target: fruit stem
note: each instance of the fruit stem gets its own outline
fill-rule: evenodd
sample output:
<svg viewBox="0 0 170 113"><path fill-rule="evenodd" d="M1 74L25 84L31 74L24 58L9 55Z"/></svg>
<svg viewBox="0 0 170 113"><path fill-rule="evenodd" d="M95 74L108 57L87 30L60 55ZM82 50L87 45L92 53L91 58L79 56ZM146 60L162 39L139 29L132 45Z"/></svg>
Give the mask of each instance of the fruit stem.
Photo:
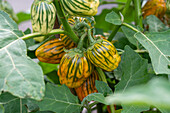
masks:
<svg viewBox="0 0 170 113"><path fill-rule="evenodd" d="M90 42L90 45L95 41L91 35L91 29L88 29L88 38Z"/></svg>
<svg viewBox="0 0 170 113"><path fill-rule="evenodd" d="M81 37L79 42L77 48L78 49L82 50L83 48L84 38L86 37L87 33L84 33Z"/></svg>
<svg viewBox="0 0 170 113"><path fill-rule="evenodd" d="M72 40L77 44L79 40L78 36L76 35L70 26L67 20L62 7L59 0L54 0L55 5L57 10L58 15L63 25L64 29L64 30L68 32L68 35L71 39Z"/></svg>

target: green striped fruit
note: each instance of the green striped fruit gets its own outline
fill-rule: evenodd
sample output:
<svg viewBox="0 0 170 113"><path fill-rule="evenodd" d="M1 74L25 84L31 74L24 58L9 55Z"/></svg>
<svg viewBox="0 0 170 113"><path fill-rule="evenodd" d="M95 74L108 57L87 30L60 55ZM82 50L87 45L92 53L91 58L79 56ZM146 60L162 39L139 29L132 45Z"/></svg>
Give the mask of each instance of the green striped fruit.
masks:
<svg viewBox="0 0 170 113"><path fill-rule="evenodd" d="M35 54L40 61L42 62L56 64L60 63L60 61L62 57L65 53L63 49L64 48L63 41L62 43L61 39L57 38L55 39L53 39L48 41L42 45L36 50Z"/></svg>
<svg viewBox="0 0 170 113"><path fill-rule="evenodd" d="M95 80L96 80L100 79L98 77L98 73L95 71L93 71L93 72L90 76L80 87L76 88L75 89L77 95L81 102L87 95L88 95L92 93L98 92L95 86Z"/></svg>
<svg viewBox="0 0 170 113"><path fill-rule="evenodd" d="M66 12L71 15L76 16L93 16L97 13L99 4L99 0L60 0L63 7Z"/></svg>
<svg viewBox="0 0 170 113"><path fill-rule="evenodd" d="M56 15L56 9L53 3L52 4L52 0L34 0L34 1L31 7L31 17L32 27L34 32L38 32L44 35L45 35L50 32L53 28L55 23ZM41 41L44 40L44 37L36 37L37 41Z"/></svg>
<svg viewBox="0 0 170 113"><path fill-rule="evenodd" d="M70 88L74 88L78 87L83 84L83 83L91 74L93 70L93 66L88 59L84 56L84 52L75 52L75 49L70 49L72 50L68 50L70 51L64 55L61 60L58 72L58 74L60 81L61 84L65 84L66 85Z"/></svg>
<svg viewBox="0 0 170 113"><path fill-rule="evenodd" d="M98 39L94 45L88 48L87 53L87 57L92 63L93 64L97 67L99 67L107 71L111 71L117 68L121 60L121 58L118 53L116 49L112 44L112 43L104 39Z"/></svg>

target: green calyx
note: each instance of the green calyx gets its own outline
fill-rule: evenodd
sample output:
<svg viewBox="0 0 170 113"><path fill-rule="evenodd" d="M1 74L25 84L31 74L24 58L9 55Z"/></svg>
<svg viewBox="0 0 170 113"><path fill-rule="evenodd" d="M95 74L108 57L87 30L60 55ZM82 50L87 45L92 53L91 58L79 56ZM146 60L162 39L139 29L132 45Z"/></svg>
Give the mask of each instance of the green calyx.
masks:
<svg viewBox="0 0 170 113"><path fill-rule="evenodd" d="M88 38L90 42L90 47L87 49L93 48L93 47L96 43L100 43L104 40L100 38L101 39L94 39L91 34L91 29L89 29L88 32Z"/></svg>
<svg viewBox="0 0 170 113"><path fill-rule="evenodd" d="M67 51L67 53L71 58L77 55L80 57L83 57L86 50L87 49L83 48L84 38L86 37L87 33L84 33L80 39L78 44L77 48L75 48L68 50L64 50L66 53Z"/></svg>
<svg viewBox="0 0 170 113"><path fill-rule="evenodd" d="M90 26L87 24L88 23L83 20L82 21L81 23L79 19L74 20L76 21L76 23L74 27L73 28L73 29L79 37L81 36L86 32L87 32L88 29L90 29Z"/></svg>

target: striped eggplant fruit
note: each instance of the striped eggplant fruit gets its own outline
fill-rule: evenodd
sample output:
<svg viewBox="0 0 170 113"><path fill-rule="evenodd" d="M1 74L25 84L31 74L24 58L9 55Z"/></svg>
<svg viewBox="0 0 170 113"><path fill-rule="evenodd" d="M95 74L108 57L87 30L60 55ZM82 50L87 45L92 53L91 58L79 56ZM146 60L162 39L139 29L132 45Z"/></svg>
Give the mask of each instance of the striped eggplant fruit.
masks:
<svg viewBox="0 0 170 113"><path fill-rule="evenodd" d="M63 49L64 48L63 41L62 43L61 39L57 38L55 39L53 39L48 41L42 45L37 49L35 53L38 59L42 62L56 64L60 63L60 61L62 57L65 53Z"/></svg>
<svg viewBox="0 0 170 113"><path fill-rule="evenodd" d="M97 14L99 4L99 0L60 0L63 7L66 12L71 15L76 16L82 16L80 17L85 16L93 16Z"/></svg>
<svg viewBox="0 0 170 113"><path fill-rule="evenodd" d="M56 9L53 3L52 4L52 0L34 0L34 1L31 7L31 17L32 27L34 32L38 32L44 35L45 35L50 32L53 28L55 23L56 15ZM41 42L43 39L44 41L44 36L42 37L38 37L34 39L38 41Z"/></svg>
<svg viewBox="0 0 170 113"><path fill-rule="evenodd" d="M80 87L76 88L75 89L77 95L81 102L87 95L88 95L92 93L98 92L95 86L95 80L96 80L100 79L98 77L98 73L95 71L93 71L93 72L90 76Z"/></svg>
<svg viewBox="0 0 170 113"><path fill-rule="evenodd" d="M116 49L111 42L108 41L104 39L99 39L94 45L88 48L86 55L87 57L91 62L93 64L97 67L99 67L107 71L111 71L117 68L121 60L121 58L118 53Z"/></svg>
<svg viewBox="0 0 170 113"><path fill-rule="evenodd" d="M61 84L64 84L70 88L75 88L81 86L86 79L90 76L93 70L93 66L90 62L84 55L84 53L77 52L73 51L73 49L72 49L70 50L69 51L69 52L64 55L61 60L58 72L58 74L60 81Z"/></svg>

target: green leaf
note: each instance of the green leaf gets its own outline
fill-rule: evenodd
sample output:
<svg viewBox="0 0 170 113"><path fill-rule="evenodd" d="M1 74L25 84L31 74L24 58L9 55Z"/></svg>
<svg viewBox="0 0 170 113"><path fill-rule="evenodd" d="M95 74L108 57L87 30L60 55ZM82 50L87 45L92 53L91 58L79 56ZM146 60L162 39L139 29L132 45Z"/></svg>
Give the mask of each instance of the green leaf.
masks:
<svg viewBox="0 0 170 113"><path fill-rule="evenodd" d="M122 92L126 91L127 88L137 85L146 83L150 78L151 77L147 75L147 60L146 60L139 56L140 55L136 53L128 46L126 46L125 49L125 51L122 56L121 67L123 75L122 76L121 80L116 86L116 91L121 90L122 90Z"/></svg>
<svg viewBox="0 0 170 113"><path fill-rule="evenodd" d="M18 21L17 22L18 24L24 21L30 20L31 18L31 17L30 13L23 12L19 12L18 14L17 12Z"/></svg>
<svg viewBox="0 0 170 113"><path fill-rule="evenodd" d="M18 27L16 23L10 18L8 14L2 11L0 11L1 16L0 17L0 21L1 21L0 25L0 29L5 29L3 28L10 30L18 30Z"/></svg>
<svg viewBox="0 0 170 113"><path fill-rule="evenodd" d="M58 70L59 64L53 64L41 62L39 62L39 66L40 65L42 69L44 74L47 74L55 70Z"/></svg>
<svg viewBox="0 0 170 113"><path fill-rule="evenodd" d="M130 42L137 47L138 42L136 38L135 39L134 35L136 32L124 26L121 26L121 28L123 32L129 41Z"/></svg>
<svg viewBox="0 0 170 113"><path fill-rule="evenodd" d="M142 105L151 105L163 110L170 111L170 82L166 80L159 78L157 78L150 81L150 82L145 85L135 86L131 88L128 89L122 93L122 91L118 92L113 95L106 97L106 100L104 100L110 104L116 104L137 105L141 106Z"/></svg>
<svg viewBox="0 0 170 113"><path fill-rule="evenodd" d="M106 15L105 21L106 21L115 25L121 25L122 23L122 22L118 14L113 11L109 13Z"/></svg>
<svg viewBox="0 0 170 113"><path fill-rule="evenodd" d="M158 19L155 15L149 15L151 16L147 16L146 21L146 22L149 26L149 32L157 32L166 30L166 25L162 23L162 21Z"/></svg>
<svg viewBox="0 0 170 113"><path fill-rule="evenodd" d="M0 49L0 57L1 61L0 66L0 73L1 77L0 82L0 90L3 91L8 91L12 93L14 95L23 98L27 96L31 98L37 99L39 100L44 96L44 92L45 88L44 87L43 74L41 68L33 61L28 57L26 55L26 45L24 41L20 39L14 41L8 45Z"/></svg>
<svg viewBox="0 0 170 113"><path fill-rule="evenodd" d="M135 36L140 43L149 51L149 55L150 55L153 67L156 74L170 74L170 69L168 69L168 64L169 66L170 62L168 58L170 55L170 43L169 45L170 41L170 30L168 30L168 31L156 33L151 33L144 35L143 33L139 32L135 34Z"/></svg>
<svg viewBox="0 0 170 113"><path fill-rule="evenodd" d="M5 112L3 113L27 113L26 106L25 108L26 99L22 99L14 96L9 93L2 93L0 96L0 103L4 105Z"/></svg>
<svg viewBox="0 0 170 113"><path fill-rule="evenodd" d="M18 30L18 26L17 25L5 12L1 11L0 12L0 22L1 20L0 27L0 49L10 43L22 36L23 36L23 33L22 32Z"/></svg>
<svg viewBox="0 0 170 113"><path fill-rule="evenodd" d="M121 66L122 72L123 73L122 76L121 80L116 86L115 92L122 90L122 93L126 91L129 87L132 87L137 85L146 83L149 79L150 81L151 76L147 74L147 60L146 60L142 58L136 53L128 46L126 46L125 49L125 51L122 56ZM149 106L140 107L138 106L128 105L130 106L122 105L124 113L139 113L147 108L149 108ZM134 109L136 110L133 110Z"/></svg>
<svg viewBox="0 0 170 113"><path fill-rule="evenodd" d="M78 98L71 93L69 89L69 88L64 85L60 86L56 86L51 84L47 84L46 86L46 90L44 99L41 101L37 103L39 105L40 109L40 111L45 111L45 110L49 111L47 110L53 111L59 113L71 113L75 112L76 113L80 112L80 108L82 107L81 104L78 103Z"/></svg>
<svg viewBox="0 0 170 113"><path fill-rule="evenodd" d="M33 61L25 54L27 54L26 50L27 51L25 42L19 37L23 35L23 33L17 29L17 24L13 22L7 14L2 11L0 11L0 21L1 19L0 28L0 61L1 59L0 66L0 77L1 75L0 84L0 89L1 93L3 91L12 93L12 94L21 98L28 97L39 100L44 96L45 85L44 83L43 74L40 66Z"/></svg>
<svg viewBox="0 0 170 113"><path fill-rule="evenodd" d="M97 81L96 79L95 84L96 87L98 92L104 94L104 95L113 94L112 90L106 83L102 81Z"/></svg>
<svg viewBox="0 0 170 113"><path fill-rule="evenodd" d="M112 11L118 12L119 11L115 8L112 9L105 9L101 11L103 12L99 15L94 16L96 21L95 28L101 29L105 32L106 32L113 29L114 26L111 24L105 21L104 22L106 15L107 14Z"/></svg>
<svg viewBox="0 0 170 113"><path fill-rule="evenodd" d="M105 101L105 98L103 94L99 93L94 93L90 94L84 98L82 102L81 101L82 105L84 104L86 100L89 101L94 101L108 105L107 104Z"/></svg>
<svg viewBox="0 0 170 113"><path fill-rule="evenodd" d="M32 102L32 101L28 99L26 105L25 105L27 109L27 111L31 112L35 112L39 111L39 106L33 103Z"/></svg>

